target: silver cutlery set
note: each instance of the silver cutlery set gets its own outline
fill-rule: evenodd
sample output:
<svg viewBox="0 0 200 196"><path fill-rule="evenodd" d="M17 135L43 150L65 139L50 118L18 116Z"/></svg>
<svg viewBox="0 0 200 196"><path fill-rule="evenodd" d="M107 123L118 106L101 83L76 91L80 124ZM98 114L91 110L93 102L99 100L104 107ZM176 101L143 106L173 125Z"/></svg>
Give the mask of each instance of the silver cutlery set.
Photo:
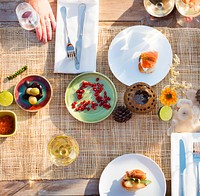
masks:
<svg viewBox="0 0 200 196"><path fill-rule="evenodd" d="M80 64L82 47L83 33L84 24L86 9L86 4L82 3L78 5L78 30L77 37L78 37L76 42L75 47L73 45L70 40L69 33L68 34L67 17L67 11L66 7L62 6L60 9L60 10L64 24L64 28L65 32L64 32L66 44L66 50L68 59L76 61L75 62L75 67L77 70L80 69Z"/></svg>
<svg viewBox="0 0 200 196"><path fill-rule="evenodd" d="M181 138L179 141L179 150L180 156L179 163L180 167L179 176L179 194L180 196L184 196L184 172L187 166L186 165L186 153L184 141ZM200 196L200 183L199 172L200 154L200 142L193 142L193 160L195 169L197 185L197 196Z"/></svg>

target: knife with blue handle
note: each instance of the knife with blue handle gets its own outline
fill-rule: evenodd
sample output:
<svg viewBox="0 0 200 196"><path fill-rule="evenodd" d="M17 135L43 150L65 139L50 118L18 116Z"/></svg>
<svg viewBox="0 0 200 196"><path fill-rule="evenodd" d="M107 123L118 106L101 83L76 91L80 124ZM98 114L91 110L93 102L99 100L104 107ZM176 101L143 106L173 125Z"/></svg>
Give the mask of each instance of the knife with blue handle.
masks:
<svg viewBox="0 0 200 196"><path fill-rule="evenodd" d="M179 186L180 196L184 196L184 171L186 167L186 155L184 142L181 138L179 141L179 146L180 148L179 153L180 161L179 159L180 163L179 161L180 165L180 171Z"/></svg>
<svg viewBox="0 0 200 196"><path fill-rule="evenodd" d="M79 6L78 11L79 15L78 18L79 22L78 20L78 31L79 31L78 35L78 39L76 43L76 53L77 61L75 63L76 69L80 69L81 52L82 50L82 43L83 31L85 16L86 8L86 4L82 3Z"/></svg>

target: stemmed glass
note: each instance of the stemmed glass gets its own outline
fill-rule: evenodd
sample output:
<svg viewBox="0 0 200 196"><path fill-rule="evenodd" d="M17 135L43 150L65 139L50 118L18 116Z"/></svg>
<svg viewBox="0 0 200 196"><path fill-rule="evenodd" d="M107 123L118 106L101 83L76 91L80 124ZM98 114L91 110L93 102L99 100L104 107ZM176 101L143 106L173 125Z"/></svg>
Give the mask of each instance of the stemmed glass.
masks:
<svg viewBox="0 0 200 196"><path fill-rule="evenodd" d="M64 134L62 135L57 135L51 138L48 145L48 153L53 164L57 165L58 166L66 166L70 164L75 161L78 156L79 152L79 146L77 142L73 137Z"/></svg>
<svg viewBox="0 0 200 196"><path fill-rule="evenodd" d="M179 13L176 14L177 22L180 25L184 27L198 27L196 26L200 25L200 0L176 0L176 7Z"/></svg>
<svg viewBox="0 0 200 196"><path fill-rule="evenodd" d="M161 17L167 16L168 15L171 13L174 7L175 1L173 0L143 0L146 11L151 15L147 17L147 23L152 26L158 26L160 25ZM165 19L163 19L164 23L162 22L164 26L168 26L172 19L173 18L168 17L168 18L165 17Z"/></svg>
<svg viewBox="0 0 200 196"><path fill-rule="evenodd" d="M16 12L18 20L22 28L24 28L26 30L34 30L38 25L40 21L39 15L38 14L33 8L31 5L25 2L24 3L20 3L16 8Z"/></svg>

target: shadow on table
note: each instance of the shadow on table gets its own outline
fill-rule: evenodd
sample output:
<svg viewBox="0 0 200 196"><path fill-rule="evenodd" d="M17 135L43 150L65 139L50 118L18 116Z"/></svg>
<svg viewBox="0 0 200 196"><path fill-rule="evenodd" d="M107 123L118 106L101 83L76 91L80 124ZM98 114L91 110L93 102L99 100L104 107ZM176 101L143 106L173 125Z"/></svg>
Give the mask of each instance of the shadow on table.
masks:
<svg viewBox="0 0 200 196"><path fill-rule="evenodd" d="M99 190L98 186L99 180L97 179L90 179L88 183L87 184L86 188L85 189L84 195L86 196L90 195L95 196L99 195Z"/></svg>
<svg viewBox="0 0 200 196"><path fill-rule="evenodd" d="M176 9L175 9L168 15L164 17L158 17L160 18L154 17L153 17L145 10L144 5L142 0L133 0L132 6L127 9L117 20L117 21L112 24L112 26L120 25L124 26L125 23L127 26L134 25L145 25L155 27L175 27L177 22L176 21L175 15ZM130 19L131 17L131 21ZM120 4L119 5L120 7Z"/></svg>

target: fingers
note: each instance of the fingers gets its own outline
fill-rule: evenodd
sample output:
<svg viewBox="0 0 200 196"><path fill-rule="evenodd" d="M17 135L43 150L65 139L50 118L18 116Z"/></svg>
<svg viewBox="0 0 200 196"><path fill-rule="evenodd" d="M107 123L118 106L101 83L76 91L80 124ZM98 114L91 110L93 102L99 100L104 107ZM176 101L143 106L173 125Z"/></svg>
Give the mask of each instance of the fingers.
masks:
<svg viewBox="0 0 200 196"><path fill-rule="evenodd" d="M56 29L56 23L55 18L52 12L51 14L50 12L49 17L51 21L51 25L54 32Z"/></svg>
<svg viewBox="0 0 200 196"><path fill-rule="evenodd" d="M42 31L40 23L36 28L36 34L38 41L41 41L42 37Z"/></svg>
<svg viewBox="0 0 200 196"><path fill-rule="evenodd" d="M47 39L49 42L52 38L52 31L51 22L49 18L48 18L46 20L45 18L46 29Z"/></svg>
<svg viewBox="0 0 200 196"><path fill-rule="evenodd" d="M40 23L36 29L36 35L38 40L43 42L44 43L48 43L46 42L52 40L52 28L55 32L56 27L56 23L55 18L52 12L49 16L49 18L41 18Z"/></svg>
<svg viewBox="0 0 200 196"><path fill-rule="evenodd" d="M41 20L41 23L42 33L42 37L41 41L44 43L48 42L47 41L47 30L46 25L47 23L43 17Z"/></svg>

